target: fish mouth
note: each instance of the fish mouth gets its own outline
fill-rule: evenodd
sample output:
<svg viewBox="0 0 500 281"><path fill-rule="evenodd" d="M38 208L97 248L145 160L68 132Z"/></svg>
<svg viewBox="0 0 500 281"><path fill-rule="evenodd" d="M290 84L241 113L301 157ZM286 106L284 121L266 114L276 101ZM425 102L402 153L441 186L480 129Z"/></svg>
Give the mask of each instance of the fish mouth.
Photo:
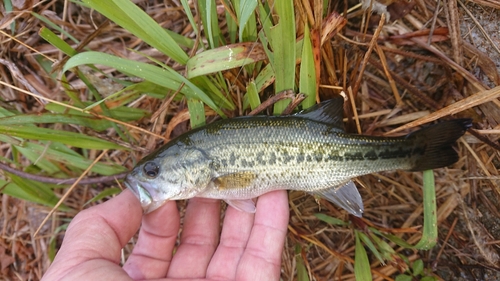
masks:
<svg viewBox="0 0 500 281"><path fill-rule="evenodd" d="M144 187L135 179L132 176L128 175L124 183L136 196L139 200L144 213L148 213L157 208L152 209L153 205L153 199L151 195L147 190L145 187Z"/></svg>

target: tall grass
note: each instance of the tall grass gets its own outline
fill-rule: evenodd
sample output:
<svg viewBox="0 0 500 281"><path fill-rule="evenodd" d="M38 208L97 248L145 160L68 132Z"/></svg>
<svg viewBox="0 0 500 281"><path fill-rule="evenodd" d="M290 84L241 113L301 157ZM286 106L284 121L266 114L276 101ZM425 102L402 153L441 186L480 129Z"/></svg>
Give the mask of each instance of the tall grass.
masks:
<svg viewBox="0 0 500 281"><path fill-rule="evenodd" d="M197 1L198 7L193 7L185 0L181 0L184 12L196 38L185 37L164 28L130 0L82 0L74 3L95 11L164 55L166 62L135 51L148 62L141 62L110 53L95 51L87 47L75 48L60 37L63 36L76 44L83 44L69 32L41 14L32 14L48 26L40 29L40 36L69 58L60 68L39 56L40 63L45 66L45 75L51 76L65 87L64 96L57 101L28 92L43 103L45 111L39 114L25 114L13 108L0 107L0 141L10 144L12 157L0 159L26 172L58 178L78 177L90 164L96 152L109 149L128 153L138 144L136 128L126 125L150 116L149 110L129 106L146 96L159 102L171 99L177 101L186 100L192 128L205 125L209 108L223 118L240 106L232 93L237 78L244 77L245 93L241 102L243 110L260 106L262 93L266 90L276 94L286 90L299 91L307 96L301 108L309 107L316 103L319 84L318 34L308 22L297 27L296 11L292 0L262 2L245 0L223 1L228 8L220 15L215 1ZM355 254L354 271L358 280L372 280L370 263L366 249L381 263L393 259L396 253L386 240L410 249L430 248L436 240L435 197L426 194L426 215L422 242L414 246L371 227L365 232L355 229ZM9 173L10 180L0 180L3 193L38 204L54 207L59 200L59 189L65 186L35 182ZM96 175L108 176L126 171L123 165L114 162L111 156L93 165L90 171ZM105 96L89 72L97 73L121 85L121 89ZM70 87L69 76L78 78L86 85L91 97L85 100ZM303 256L297 256L297 272L299 280L310 280ZM354 225L319 215L322 220L351 230ZM279 114L288 106L289 100L281 100L274 105L273 114ZM118 80L101 70L102 66L116 70L124 76ZM106 190L95 196L94 201L119 191L117 188ZM58 209L63 212L75 212L73 205L63 204ZM226 79L224 71L237 70L238 77ZM424 180L426 185L434 186L427 173ZM225 31L220 28L220 20L226 22ZM195 18L193 10L197 10L201 25ZM108 139L103 137L107 131L114 136ZM303 250L300 245L295 248L297 254Z"/></svg>

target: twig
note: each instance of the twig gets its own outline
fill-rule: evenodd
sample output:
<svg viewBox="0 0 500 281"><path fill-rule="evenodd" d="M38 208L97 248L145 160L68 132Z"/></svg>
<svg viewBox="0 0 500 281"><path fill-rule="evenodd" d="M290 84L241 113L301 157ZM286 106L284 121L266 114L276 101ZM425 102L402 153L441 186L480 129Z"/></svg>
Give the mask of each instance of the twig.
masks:
<svg viewBox="0 0 500 281"><path fill-rule="evenodd" d="M436 23L439 12L439 8L441 4L441 0L438 0L436 6L435 5L435 10L433 15L431 25L428 39L427 43L429 46L432 42L432 37L434 33L434 31L436 27Z"/></svg>
<svg viewBox="0 0 500 281"><path fill-rule="evenodd" d="M392 71L391 70L387 70L389 74L395 82L399 84L403 87L414 96L424 103L430 108L436 110L440 108L440 105L429 97L417 89L417 87L411 84L407 81L402 78ZM384 69L382 65L377 61L371 58L370 57L369 61L371 65L378 69L382 71L384 71Z"/></svg>
<svg viewBox="0 0 500 281"><path fill-rule="evenodd" d="M305 99L305 95L300 93L296 95L285 109L282 113L282 115L286 115L291 114L296 107Z"/></svg>
<svg viewBox="0 0 500 281"><path fill-rule="evenodd" d="M487 137L482 134L477 130L471 129L469 129L468 132L470 133L481 141L500 152L500 145L492 141Z"/></svg>
<svg viewBox="0 0 500 281"><path fill-rule="evenodd" d="M447 3L443 5L445 9L446 16L448 24L450 41L452 46L451 51L452 49L452 55L453 59L458 65L462 65L462 57L463 59L462 50L462 44L461 43L462 39L460 33L459 18L459 14L457 5L456 1L447 1Z"/></svg>
<svg viewBox="0 0 500 281"><path fill-rule="evenodd" d="M382 65L385 74L387 78L392 91L396 101L397 106L402 106L403 102L400 95L395 82L389 70L386 57L383 51L378 44L375 44L375 49L377 53L380 58L380 61Z"/></svg>
<svg viewBox="0 0 500 281"><path fill-rule="evenodd" d="M255 115L266 109L268 107L272 105L281 100L289 98L289 99L293 99L295 97L295 93L291 90L288 90L281 92L271 97L262 103L256 108L249 113L248 115Z"/></svg>
<svg viewBox="0 0 500 281"><path fill-rule="evenodd" d="M360 87L361 81L363 77L364 71L373 49L375 44L377 44L377 40L384 24L385 22L385 16L386 15L382 14L377 28L374 33L369 45L368 44L368 49L364 56L360 71L359 72L358 76L353 88L353 92L356 96Z"/></svg>
<svg viewBox="0 0 500 281"><path fill-rule="evenodd" d="M64 107L70 109L76 110L76 111L89 114L98 118L104 119L133 129L138 130L142 132L161 139L169 141L165 137L153 133L140 127L134 126L125 122L105 116L97 114L91 111L84 110L84 109L51 99L46 97L40 96L15 86L9 84L2 81L0 81L0 84L33 97L38 98L45 100L48 104L48 102L56 104Z"/></svg>
<svg viewBox="0 0 500 281"><path fill-rule="evenodd" d="M71 193L82 179L83 179L97 162L106 154L107 150L105 150L99 155L98 155L94 161L68 189L65 193L54 206L46 216L42 222L40 224L38 228L34 233L32 237L36 237L39 232L43 226L48 220L51 215L58 209Z"/></svg>
<svg viewBox="0 0 500 281"><path fill-rule="evenodd" d="M500 95L500 85L494 88L486 91L481 91L475 94L439 110L430 114L425 117L419 119L404 125L385 133L384 135L388 135L403 130L411 128L433 121L445 116L455 114L463 111L469 108L497 99Z"/></svg>
<svg viewBox="0 0 500 281"><path fill-rule="evenodd" d="M79 178L55 178L37 175L25 172L11 167L5 164L0 163L0 169L23 178L27 179L46 183L57 184L72 184L76 182ZM127 172L117 174L108 176L91 177L83 178L77 183L83 185L101 183L114 181L119 179L123 179L129 173Z"/></svg>
<svg viewBox="0 0 500 281"><path fill-rule="evenodd" d="M421 47L426 50L436 55L446 63L453 69L459 73L479 91L487 90L488 88L473 75L473 74L466 70L454 61L440 51L435 47L431 45L427 45L424 41L418 38L410 38L410 40L417 44L416 45Z"/></svg>
<svg viewBox="0 0 500 281"><path fill-rule="evenodd" d="M444 250L451 235L452 234L458 220L458 217L456 217L453 222L442 244L442 246L439 251L434 262L433 262L432 266L435 270L437 268L437 264Z"/></svg>
<svg viewBox="0 0 500 281"><path fill-rule="evenodd" d="M469 16L474 22L483 35L486 39L499 54L500 54L500 49L495 43L484 29L482 26L466 6L461 2L463 1L457 1L466 12Z"/></svg>
<svg viewBox="0 0 500 281"><path fill-rule="evenodd" d="M348 87L348 97L352 110L354 116L352 117L354 118L358 134L362 134L361 128L355 102L354 98L354 94L351 87Z"/></svg>

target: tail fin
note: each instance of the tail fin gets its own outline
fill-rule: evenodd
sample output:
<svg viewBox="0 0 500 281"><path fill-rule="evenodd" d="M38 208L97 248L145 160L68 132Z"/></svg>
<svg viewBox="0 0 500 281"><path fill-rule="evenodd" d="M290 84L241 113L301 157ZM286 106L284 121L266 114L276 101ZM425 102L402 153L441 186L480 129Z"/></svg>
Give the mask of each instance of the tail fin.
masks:
<svg viewBox="0 0 500 281"><path fill-rule="evenodd" d="M420 153L420 157L415 162L410 171L420 171L444 167L452 164L458 161L458 155L453 146L458 138L460 138L472 124L472 119L455 119L441 122L422 129L408 135L406 139L412 139Z"/></svg>

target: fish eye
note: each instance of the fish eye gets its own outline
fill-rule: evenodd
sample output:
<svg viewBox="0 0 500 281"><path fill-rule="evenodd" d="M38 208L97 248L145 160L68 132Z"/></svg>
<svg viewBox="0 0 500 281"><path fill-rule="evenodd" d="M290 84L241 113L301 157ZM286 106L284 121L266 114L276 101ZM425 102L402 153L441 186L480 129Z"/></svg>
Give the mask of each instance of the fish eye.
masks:
<svg viewBox="0 0 500 281"><path fill-rule="evenodd" d="M154 162L148 162L144 164L143 169L144 172L147 177L151 178L155 178L158 176L159 172L159 166Z"/></svg>

